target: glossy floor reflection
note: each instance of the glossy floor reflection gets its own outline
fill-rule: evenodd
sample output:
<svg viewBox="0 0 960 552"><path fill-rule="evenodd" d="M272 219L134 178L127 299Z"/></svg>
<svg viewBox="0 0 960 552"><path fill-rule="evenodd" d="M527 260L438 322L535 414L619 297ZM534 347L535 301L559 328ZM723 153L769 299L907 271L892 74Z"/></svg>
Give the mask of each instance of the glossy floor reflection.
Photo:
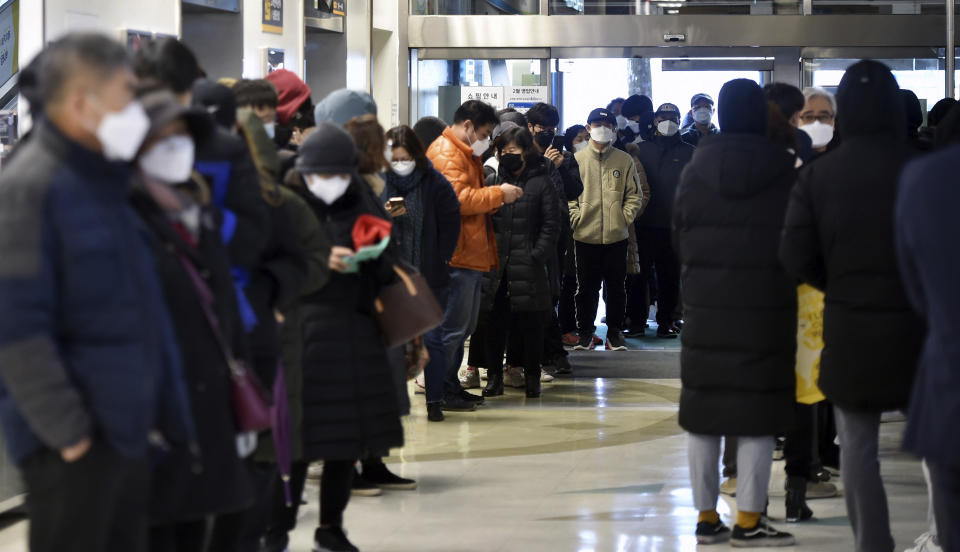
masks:
<svg viewBox="0 0 960 552"><path fill-rule="evenodd" d="M517 389L473 413L449 413L446 423L427 423L421 395L416 397L413 414L405 421L408 445L389 461L397 472L420 481L419 491L389 492L378 498L353 498L345 520L351 538L364 552L536 552L681 551L698 550L693 535L696 519L689 490L685 437L675 422L680 381L673 379L574 379L544 385L544 399L527 401ZM926 496L919 464L896 450L903 422L883 424L883 463L898 549L903 550L925 529ZM781 522L774 525L796 533L799 545L793 550L808 552L852 551L853 547L842 498L811 501L819 522L790 526ZM308 487L310 505L305 508L290 551L308 552L317 518L317 486ZM0 552L23 552L25 523L0 530ZM771 488L783 488L783 463L776 463ZM770 514L774 519L783 517L782 498L771 498ZM733 500L724 500L719 509L727 520L736 507ZM727 544L699 549L726 550Z"/></svg>

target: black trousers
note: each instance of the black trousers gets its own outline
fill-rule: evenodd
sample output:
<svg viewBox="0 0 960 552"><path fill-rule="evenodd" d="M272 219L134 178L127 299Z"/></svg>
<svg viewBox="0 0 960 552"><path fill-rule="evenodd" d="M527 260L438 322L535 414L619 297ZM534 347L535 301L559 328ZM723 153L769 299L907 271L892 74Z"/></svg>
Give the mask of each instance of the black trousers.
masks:
<svg viewBox="0 0 960 552"><path fill-rule="evenodd" d="M637 330L644 328L649 317L650 296L646 278L641 274L631 274L626 277L626 291L627 295L626 304L626 318L629 319L631 328Z"/></svg>
<svg viewBox="0 0 960 552"><path fill-rule="evenodd" d="M543 311L517 312L511 311L509 299L506 293L506 281L502 281L496 295L492 310L483 316L487 320L486 349L485 356L488 362L488 369L495 374L502 373L503 360L507 345L508 336L518 338L519 355L520 365L524 367L525 379L533 378L539 383L544 341L544 320L547 314Z"/></svg>
<svg viewBox="0 0 960 552"><path fill-rule="evenodd" d="M562 262L564 268L561 280L561 293L558 308L558 316L560 329L562 334L573 332L577 330L576 304L577 280L576 255L574 243L571 237Z"/></svg>
<svg viewBox="0 0 960 552"><path fill-rule="evenodd" d="M343 527L343 514L351 496L353 480L356 472L354 465L355 460L325 460L323 470L319 500L320 504L320 526L325 527Z"/></svg>
<svg viewBox="0 0 960 552"><path fill-rule="evenodd" d="M656 277L657 301L657 313L656 317L658 326L668 328L672 326L679 299L680 271L679 263L672 246L670 228L657 228L639 227L638 232L638 241L641 265L641 272L645 282L644 287L649 289L652 279ZM644 305L649 313L649 303Z"/></svg>
<svg viewBox="0 0 960 552"><path fill-rule="evenodd" d="M272 499L272 507L270 512L265 536L266 550L287 550L289 543L289 533L296 528L301 499L306 481L309 463L301 461L292 462L289 484L291 503L287 504L283 481L279 475L274 480Z"/></svg>
<svg viewBox="0 0 960 552"><path fill-rule="evenodd" d="M960 471L956 467L928 460L927 461L931 476L934 508L939 544L944 552L956 552L960 551L960 498Z"/></svg>
<svg viewBox="0 0 960 552"><path fill-rule="evenodd" d="M792 430L787 433L784 449L784 454L786 463L785 470L788 476L799 476L810 480L813 473L814 453L816 446L816 405L809 405L796 403L795 410L795 424Z"/></svg>
<svg viewBox="0 0 960 552"><path fill-rule="evenodd" d="M150 532L150 543L149 548L150 552L202 552L206 541L208 523L206 519L195 521L169 524L151 527Z"/></svg>
<svg viewBox="0 0 960 552"><path fill-rule="evenodd" d="M267 522L272 502L273 482L277 475L277 465L270 463L251 463L250 468L251 479L254 489L254 503L245 510L220 515L214 518L210 544L206 552L258 552L260 548L260 541L267 529Z"/></svg>
<svg viewBox="0 0 960 552"><path fill-rule="evenodd" d="M82 552L145 552L148 548L151 471L148 459L130 459L119 454L107 443L97 440L85 456L73 463L65 463L57 451L43 449L28 457L21 468L27 490L26 505L30 519L29 548L31 552L62 552L68 550Z"/></svg>
<svg viewBox="0 0 960 552"><path fill-rule="evenodd" d="M617 243L604 245L575 242L578 285L576 296L577 316L580 335L591 334L596 331L595 322L602 283L606 289L606 316L608 328L612 331L622 331L625 312L626 294L625 290L627 239Z"/></svg>

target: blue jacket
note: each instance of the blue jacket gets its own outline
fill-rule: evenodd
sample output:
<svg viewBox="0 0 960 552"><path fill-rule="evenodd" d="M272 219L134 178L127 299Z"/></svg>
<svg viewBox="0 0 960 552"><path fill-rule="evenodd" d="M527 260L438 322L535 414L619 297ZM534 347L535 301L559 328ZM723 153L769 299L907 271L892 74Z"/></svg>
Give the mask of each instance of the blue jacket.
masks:
<svg viewBox="0 0 960 552"><path fill-rule="evenodd" d="M957 254L956 236L960 235L960 219L956 215L956 206L960 201L960 190L955 183L960 167L960 145L945 150L909 164L902 174L896 214L896 237L903 281L911 302L926 322L927 329L913 390L904 444L905 448L933 461L960 469L960 374L960 344L955 336L960 335L960 259Z"/></svg>
<svg viewBox="0 0 960 552"><path fill-rule="evenodd" d="M0 175L0 347L0 417L11 456L19 463L32 453L44 447L58 451L87 437L102 439L126 457L146 456L148 431L159 429L171 440L192 439L192 423L180 372L179 355L143 226L127 201L131 174L128 165L113 163L67 139L54 125L44 120Z"/></svg>

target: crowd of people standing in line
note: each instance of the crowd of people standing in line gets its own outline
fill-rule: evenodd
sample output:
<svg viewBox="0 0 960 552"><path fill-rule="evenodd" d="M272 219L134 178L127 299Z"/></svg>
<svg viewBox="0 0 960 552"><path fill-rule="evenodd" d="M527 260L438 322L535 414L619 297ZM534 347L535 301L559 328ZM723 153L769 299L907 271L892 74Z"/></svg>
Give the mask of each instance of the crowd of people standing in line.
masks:
<svg viewBox="0 0 960 552"><path fill-rule="evenodd" d="M814 437L834 411L847 504L859 551L893 550L877 455L880 412L911 406L906 444L927 462L941 549L956 551L957 437L946 422L956 410L956 365L949 338L954 325L956 258L940 242L949 225L960 108L938 103L923 133L919 102L877 61L851 66L835 98L829 92L733 80L719 93L719 129L711 96L697 94L688 112L637 95L591 111L585 123L560 134L557 108L539 103L523 114L468 100L447 124L434 117L384 131L367 93L338 89L314 105L310 88L291 71L272 71L266 79L209 81L189 48L169 37L144 44L131 62L124 47L105 36L80 33L55 41L23 70L20 83L34 122L0 175L0 411L7 444L27 483L31 550L282 552L287 549L308 476L321 479L315 551L356 551L342 527L350 495L416 488L416 482L393 474L382 460L404 441L401 417L411 412L406 380L423 364L428 419L438 423L447 412L472 411L510 386L523 387L528 400L541 397L541 381L572 371L565 346L587 351L597 346L595 321L601 292L606 304L606 350L626 350L625 337L643 335L652 302L657 302L657 337L683 337L680 425L690 433L690 468L701 544L729 540L736 546L789 545L794 537L770 527L764 514L776 436L786 436L788 521L810 520L805 493L821 484L830 451ZM379 298L408 268L422 275L444 314L437 326L411 343L389 347L379 317ZM826 291L820 387L833 408L796 402L797 283ZM732 532L717 516L720 444L726 437L725 474L735 478L739 512ZM273 406L270 423L258 422L251 393ZM481 368L487 371L482 397L465 390L479 385ZM469 337L469 369L459 377Z"/></svg>

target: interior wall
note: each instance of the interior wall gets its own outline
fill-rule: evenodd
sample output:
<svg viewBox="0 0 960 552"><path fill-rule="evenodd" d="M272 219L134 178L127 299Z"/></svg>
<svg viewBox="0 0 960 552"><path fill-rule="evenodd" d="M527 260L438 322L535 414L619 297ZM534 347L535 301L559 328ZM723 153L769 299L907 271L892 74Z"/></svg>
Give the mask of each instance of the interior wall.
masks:
<svg viewBox="0 0 960 552"><path fill-rule="evenodd" d="M303 9L303 0L285 0L283 4L283 34L263 32L261 23L264 0L242 0L243 21L243 69L242 74L244 78L262 78L266 71L263 55L263 48L277 48L285 50L285 67L302 77L303 71L303 58L302 54L304 42Z"/></svg>
<svg viewBox="0 0 960 552"><path fill-rule="evenodd" d="M45 40L49 42L71 31L82 30L98 30L119 38L121 29L127 29L175 35L179 34L181 9L180 0L119 1L113 0L26 0L21 3L21 11L27 4L44 2L45 22Z"/></svg>
<svg viewBox="0 0 960 552"><path fill-rule="evenodd" d="M395 33L383 30L373 29L373 47L372 56L374 64L373 95L378 107L378 118L382 126L386 129L392 128L400 123L398 97L398 43Z"/></svg>
<svg viewBox="0 0 960 552"><path fill-rule="evenodd" d="M305 60L305 82L311 87L313 100L317 102L331 92L346 87L347 41L344 33L322 32L311 32L306 35L304 56Z"/></svg>
<svg viewBox="0 0 960 552"><path fill-rule="evenodd" d="M344 29L347 44L346 65L346 88L370 91L370 73L371 27L371 6L372 0L346 0L347 8Z"/></svg>
<svg viewBox="0 0 960 552"><path fill-rule="evenodd" d="M207 73L209 77L215 80L224 77L238 78L243 72L244 26L243 6L240 13L214 12L198 12L184 11L182 18L181 40L194 51L202 67Z"/></svg>

